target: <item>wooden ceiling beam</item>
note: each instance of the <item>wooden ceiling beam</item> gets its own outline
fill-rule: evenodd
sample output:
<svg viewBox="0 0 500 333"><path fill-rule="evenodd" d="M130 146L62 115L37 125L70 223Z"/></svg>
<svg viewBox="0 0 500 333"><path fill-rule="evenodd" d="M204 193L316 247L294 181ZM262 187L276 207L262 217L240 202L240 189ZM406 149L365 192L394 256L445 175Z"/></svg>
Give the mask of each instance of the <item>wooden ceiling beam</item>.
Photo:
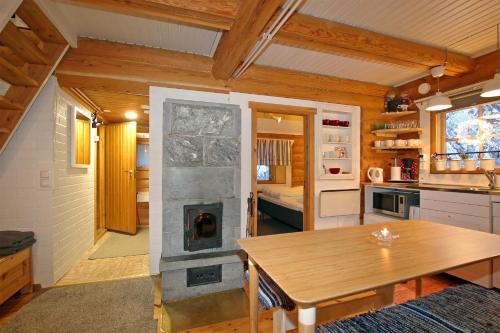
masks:
<svg viewBox="0 0 500 333"><path fill-rule="evenodd" d="M254 0L252 1L244 1L235 19L235 22L230 31L224 33L221 39L214 55L215 62L213 68L214 77L226 80L230 78L234 72L241 64L260 37L270 20L281 5L284 0Z"/></svg>
<svg viewBox="0 0 500 333"><path fill-rule="evenodd" d="M349 57L353 57L378 62L393 64L420 70L427 70L435 66L443 64L445 56L445 50L377 33L363 29L327 20L299 14L294 14L281 29L272 41L279 44ZM447 74L453 75L467 73L473 71L475 67L475 61L469 57L453 52L448 52Z"/></svg>
<svg viewBox="0 0 500 333"><path fill-rule="evenodd" d="M14 53L22 59L29 63L46 65L50 64L50 60L48 56L28 37L17 28L12 22L8 22L3 30L0 34L0 42L11 49Z"/></svg>
<svg viewBox="0 0 500 333"><path fill-rule="evenodd" d="M239 4L239 0L192 0L188 1L170 0L57 0L59 1L87 7L155 20L185 24L197 27L211 29L230 30L238 10Z"/></svg>
<svg viewBox="0 0 500 333"><path fill-rule="evenodd" d="M149 84L158 83L169 86L179 88L198 88L202 90L217 91L229 91L224 81L214 79L211 73L189 71L182 68L174 68L141 63L130 62L118 59L88 56L68 52L58 67L55 73L83 76L140 82Z"/></svg>
<svg viewBox="0 0 500 333"><path fill-rule="evenodd" d="M57 77L60 87L77 88L85 90L104 91L123 94L127 94L141 96L149 96L149 84L146 83L128 80L120 80L96 77L63 74L61 73L57 73Z"/></svg>
<svg viewBox="0 0 500 333"><path fill-rule="evenodd" d="M495 50L494 52L475 58L476 62L476 71L457 77L445 77L440 79L440 90L445 92L451 90L479 83L493 78L496 71L496 58L497 54ZM418 79L396 87L396 90L400 93L406 93L414 99L422 98L430 96L436 93L437 89L437 81L431 75ZM423 95L418 93L418 86L423 83L428 83L431 85L431 89L427 94Z"/></svg>
<svg viewBox="0 0 500 333"><path fill-rule="evenodd" d="M78 48L71 49L70 53L87 56L93 56L105 58L110 58L137 63L176 68L181 68L186 70L207 73L211 73L213 65L213 59L209 57L204 56L173 51L156 48L151 48L142 46L127 44L84 38L78 39Z"/></svg>
<svg viewBox="0 0 500 333"><path fill-rule="evenodd" d="M53 43L62 44L67 44L64 38L61 34L33 0L23 0L22 4L21 4L16 13L30 28L42 41Z"/></svg>
<svg viewBox="0 0 500 333"><path fill-rule="evenodd" d="M37 81L28 75L23 69L12 64L3 58L0 58L0 78L5 81L12 85L27 86L31 86L36 87L39 85Z"/></svg>

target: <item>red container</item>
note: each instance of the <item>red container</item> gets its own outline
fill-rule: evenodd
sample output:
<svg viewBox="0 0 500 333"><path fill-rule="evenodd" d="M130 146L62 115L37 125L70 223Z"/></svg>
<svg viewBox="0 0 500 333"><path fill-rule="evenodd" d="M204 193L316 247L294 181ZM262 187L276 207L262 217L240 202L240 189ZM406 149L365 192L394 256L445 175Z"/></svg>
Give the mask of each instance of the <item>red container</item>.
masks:
<svg viewBox="0 0 500 333"><path fill-rule="evenodd" d="M322 122L323 125L329 125L329 120L327 119L323 119Z"/></svg>
<svg viewBox="0 0 500 333"><path fill-rule="evenodd" d="M339 174L340 172L340 168L336 167L337 168L329 168L330 173L333 174Z"/></svg>
<svg viewBox="0 0 500 333"><path fill-rule="evenodd" d="M339 126L339 120L331 120L331 121L330 125L335 126Z"/></svg>

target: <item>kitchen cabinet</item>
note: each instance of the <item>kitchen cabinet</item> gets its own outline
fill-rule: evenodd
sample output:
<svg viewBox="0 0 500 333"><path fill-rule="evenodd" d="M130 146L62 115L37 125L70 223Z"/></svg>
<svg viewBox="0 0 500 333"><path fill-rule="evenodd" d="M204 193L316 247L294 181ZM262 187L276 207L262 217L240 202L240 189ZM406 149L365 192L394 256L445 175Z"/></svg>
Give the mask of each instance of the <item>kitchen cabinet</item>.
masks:
<svg viewBox="0 0 500 333"><path fill-rule="evenodd" d="M421 206L420 210L422 219L435 222L479 231L488 232L492 232L491 221L491 212L490 199L489 195L483 194L476 194L420 190ZM448 271L447 273L488 288L492 287L492 260L487 260L481 262L456 269Z"/></svg>

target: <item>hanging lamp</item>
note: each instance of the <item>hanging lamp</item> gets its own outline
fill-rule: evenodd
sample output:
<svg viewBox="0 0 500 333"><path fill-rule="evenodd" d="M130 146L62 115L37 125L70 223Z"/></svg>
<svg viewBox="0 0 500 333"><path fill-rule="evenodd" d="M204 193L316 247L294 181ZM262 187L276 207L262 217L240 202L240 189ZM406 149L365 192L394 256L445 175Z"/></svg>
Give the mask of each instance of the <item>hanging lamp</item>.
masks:
<svg viewBox="0 0 500 333"><path fill-rule="evenodd" d="M444 75L445 69L445 65L441 65L435 67L431 69L431 75L435 78L437 78L437 91L435 95L429 99L428 104L425 110L431 112L436 111L440 111L448 109L452 107L452 103L448 96L442 94L440 90L440 77ZM445 62L446 65L446 59Z"/></svg>
<svg viewBox="0 0 500 333"><path fill-rule="evenodd" d="M496 72L492 80L487 81L483 87L482 92L480 95L482 97L495 97L500 96L500 49L499 24L495 27L497 28L497 47Z"/></svg>

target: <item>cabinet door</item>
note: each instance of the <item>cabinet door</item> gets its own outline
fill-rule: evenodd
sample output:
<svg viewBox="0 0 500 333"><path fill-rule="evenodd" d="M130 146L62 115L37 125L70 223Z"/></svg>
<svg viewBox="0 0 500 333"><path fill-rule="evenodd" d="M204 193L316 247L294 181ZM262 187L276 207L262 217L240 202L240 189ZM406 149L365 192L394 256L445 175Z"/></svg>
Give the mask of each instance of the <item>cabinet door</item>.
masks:
<svg viewBox="0 0 500 333"><path fill-rule="evenodd" d="M421 208L421 219L433 222L485 232L490 232L490 222L488 218L472 216ZM468 265L464 267L448 271L447 273L482 286L484 287L491 288L491 259L474 264Z"/></svg>

